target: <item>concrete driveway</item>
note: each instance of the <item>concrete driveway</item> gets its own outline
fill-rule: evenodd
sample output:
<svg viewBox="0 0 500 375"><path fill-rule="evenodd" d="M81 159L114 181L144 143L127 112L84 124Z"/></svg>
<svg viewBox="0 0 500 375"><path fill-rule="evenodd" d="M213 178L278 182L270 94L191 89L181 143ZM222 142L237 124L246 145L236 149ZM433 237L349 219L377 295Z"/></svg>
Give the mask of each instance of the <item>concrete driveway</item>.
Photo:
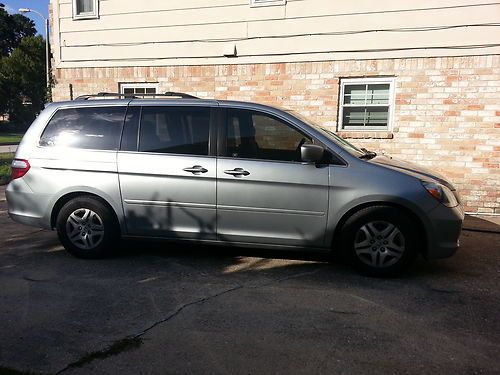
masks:
<svg viewBox="0 0 500 375"><path fill-rule="evenodd" d="M18 145L16 144L12 145L0 145L0 153L15 153L18 147Z"/></svg>
<svg viewBox="0 0 500 375"><path fill-rule="evenodd" d="M180 247L169 244L129 243L122 246L123 255L112 259L93 261L75 259L63 251L54 233L12 223L6 213L6 202L0 202L0 373L89 374L418 374L426 373L499 374L500 332L500 247L500 234L465 231L461 239L462 250L449 260L428 262L420 260L405 277L385 280L361 277L340 263L328 263L320 256L304 254L202 247Z"/></svg>

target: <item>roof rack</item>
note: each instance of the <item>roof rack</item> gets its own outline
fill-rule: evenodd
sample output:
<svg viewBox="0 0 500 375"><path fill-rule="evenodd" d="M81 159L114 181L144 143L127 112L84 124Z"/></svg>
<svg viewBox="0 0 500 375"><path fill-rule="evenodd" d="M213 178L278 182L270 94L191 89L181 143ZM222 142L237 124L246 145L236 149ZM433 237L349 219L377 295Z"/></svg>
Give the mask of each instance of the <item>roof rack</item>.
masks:
<svg viewBox="0 0 500 375"><path fill-rule="evenodd" d="M78 96L75 100L87 100L91 98L117 97L121 97L126 98L135 99L147 97L175 97L185 99L199 99L198 97L188 94L176 92L155 93L135 94L114 93L106 92L100 92L96 94L91 94Z"/></svg>

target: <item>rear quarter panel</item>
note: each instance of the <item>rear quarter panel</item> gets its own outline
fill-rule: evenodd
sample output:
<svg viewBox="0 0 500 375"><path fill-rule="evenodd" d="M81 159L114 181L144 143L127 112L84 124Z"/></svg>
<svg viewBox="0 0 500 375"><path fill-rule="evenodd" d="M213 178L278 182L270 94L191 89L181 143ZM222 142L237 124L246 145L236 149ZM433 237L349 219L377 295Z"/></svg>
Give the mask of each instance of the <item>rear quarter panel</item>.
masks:
<svg viewBox="0 0 500 375"><path fill-rule="evenodd" d="M123 224L123 211L121 201L117 168L117 151L90 150L54 147L39 147L39 139L44 130L47 123L60 106L53 104L47 107L37 118L30 127L23 138L16 152L16 158L29 160L31 168L25 176L10 183L7 188L7 195L10 213L30 216L37 219L42 227L49 229L52 210L56 202L66 194L79 192L84 193L95 194L108 202L114 210L121 224ZM117 103L123 106L125 103Z"/></svg>

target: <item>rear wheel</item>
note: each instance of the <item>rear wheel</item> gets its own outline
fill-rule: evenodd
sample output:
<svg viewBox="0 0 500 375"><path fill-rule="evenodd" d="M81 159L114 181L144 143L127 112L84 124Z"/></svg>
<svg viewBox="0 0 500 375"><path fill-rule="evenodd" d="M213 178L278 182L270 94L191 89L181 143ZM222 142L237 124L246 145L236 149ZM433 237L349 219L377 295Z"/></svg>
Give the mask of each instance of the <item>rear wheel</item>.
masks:
<svg viewBox="0 0 500 375"><path fill-rule="evenodd" d="M413 222L402 210L393 207L379 206L374 206L359 210L347 220L342 230L342 250L344 255L357 270L364 274L375 276L394 276L407 268L416 257L419 244L419 238L417 228Z"/></svg>
<svg viewBox="0 0 500 375"><path fill-rule="evenodd" d="M57 230L59 238L66 250L77 257L86 258L95 258L107 256L112 253L113 247L117 245L119 238L119 228L115 218L111 210L99 200L90 196L83 196L72 199L61 208L57 218Z"/></svg>

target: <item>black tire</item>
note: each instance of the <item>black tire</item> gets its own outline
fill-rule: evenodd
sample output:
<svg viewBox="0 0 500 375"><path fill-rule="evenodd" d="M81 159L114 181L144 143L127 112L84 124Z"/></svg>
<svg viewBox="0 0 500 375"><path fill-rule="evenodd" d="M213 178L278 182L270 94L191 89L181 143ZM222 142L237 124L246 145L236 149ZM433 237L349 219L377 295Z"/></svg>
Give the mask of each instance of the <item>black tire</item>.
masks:
<svg viewBox="0 0 500 375"><path fill-rule="evenodd" d="M379 277L387 277L396 276L409 267L418 253L420 236L416 223L400 209L387 206L372 206L360 210L352 215L344 224L341 235L341 244L342 254L357 271L365 275ZM390 225L395 226L392 230Z"/></svg>
<svg viewBox="0 0 500 375"><path fill-rule="evenodd" d="M73 255L80 258L102 258L112 255L114 248L118 245L120 237L120 232L118 223L111 209L98 199L91 196L79 196L67 202L58 213L56 225L58 235L61 242L67 251ZM85 212L89 212L88 217L85 219ZM74 220L82 220L78 225Z"/></svg>

